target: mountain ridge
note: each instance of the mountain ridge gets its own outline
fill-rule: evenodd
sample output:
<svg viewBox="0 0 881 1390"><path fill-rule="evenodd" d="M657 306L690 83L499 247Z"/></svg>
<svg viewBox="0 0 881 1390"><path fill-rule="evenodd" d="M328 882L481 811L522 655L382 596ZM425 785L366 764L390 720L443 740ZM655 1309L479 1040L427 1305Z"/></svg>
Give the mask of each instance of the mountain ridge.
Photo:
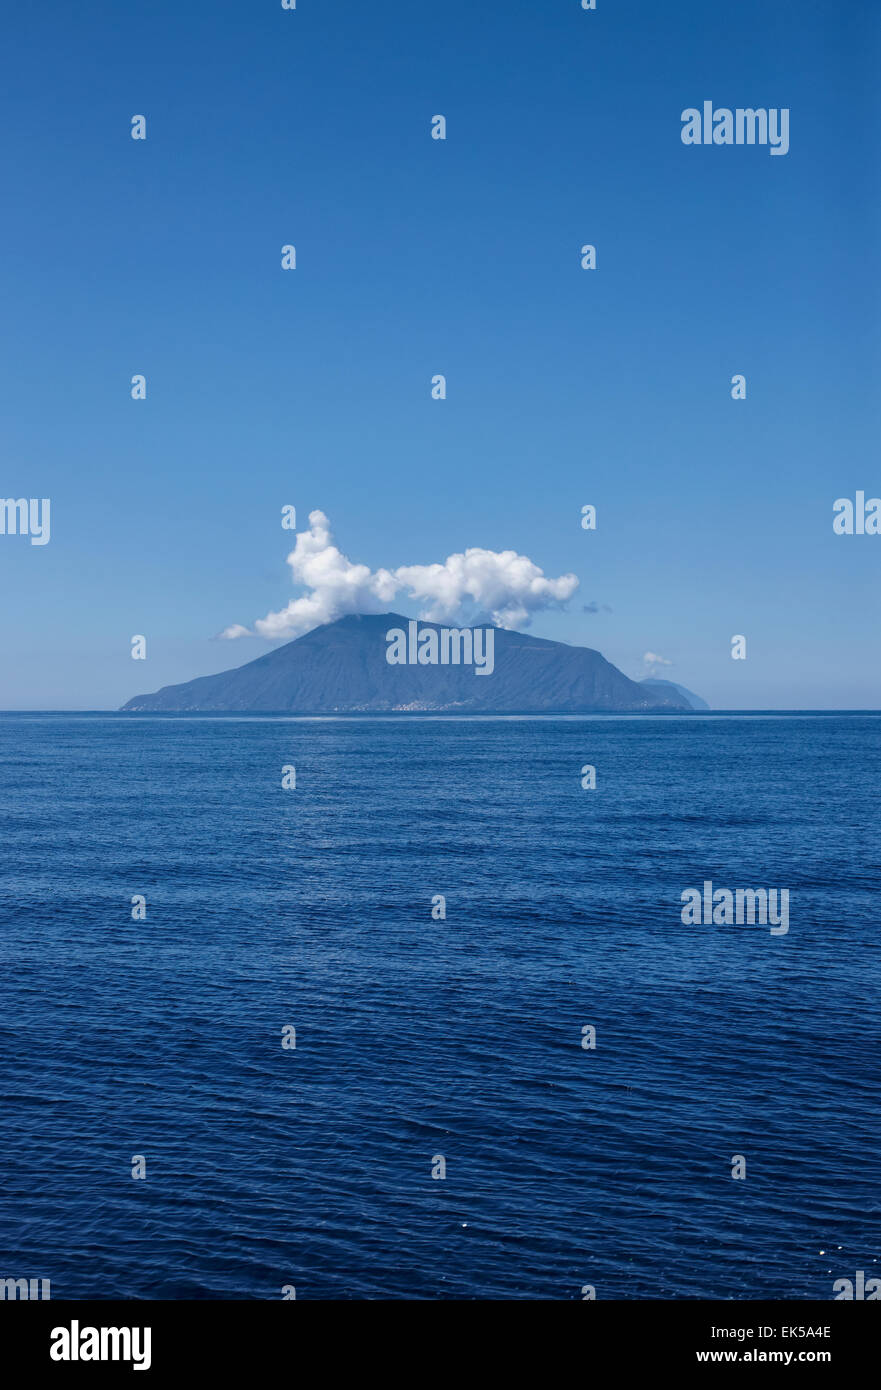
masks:
<svg viewBox="0 0 881 1390"><path fill-rule="evenodd" d="M691 710L688 701L675 691L647 692L596 651L504 629L493 629L494 670L479 677L473 665L388 664L386 632L394 627L406 631L413 620L393 612L377 615L349 615L319 627L239 667L132 697L121 709L130 712L251 712L313 714L418 713L510 713L679 712ZM419 633L431 628L439 633L448 625L418 620Z"/></svg>
<svg viewBox="0 0 881 1390"><path fill-rule="evenodd" d="M639 683L643 688L659 687L663 689L672 689L685 699L690 705L693 710L701 712L708 712L712 709L707 702L689 689L676 682L654 677L642 679Z"/></svg>

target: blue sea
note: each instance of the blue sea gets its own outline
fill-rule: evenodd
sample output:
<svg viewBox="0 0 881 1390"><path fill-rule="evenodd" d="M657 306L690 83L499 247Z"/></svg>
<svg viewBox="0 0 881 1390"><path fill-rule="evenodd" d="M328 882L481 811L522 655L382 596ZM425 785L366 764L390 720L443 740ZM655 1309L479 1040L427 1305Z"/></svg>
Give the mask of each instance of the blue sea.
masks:
<svg viewBox="0 0 881 1390"><path fill-rule="evenodd" d="M298 1299L581 1299L591 1285L598 1299L831 1298L834 1279L881 1273L879 994L881 715L334 719L15 714L0 717L0 1048L0 1277L51 1278L52 1298L278 1299L293 1285ZM717 887L790 889L790 931L774 936L766 926L683 926L681 894L708 879ZM596 790L582 789L583 765L596 766ZM146 920L132 919L134 896L146 897ZM296 767L296 789L282 788L283 766ZM431 916L437 894L446 898L445 919ZM596 1048L581 1046L586 1025L596 1029ZM731 1177L736 1154L745 1160L746 1178Z"/></svg>

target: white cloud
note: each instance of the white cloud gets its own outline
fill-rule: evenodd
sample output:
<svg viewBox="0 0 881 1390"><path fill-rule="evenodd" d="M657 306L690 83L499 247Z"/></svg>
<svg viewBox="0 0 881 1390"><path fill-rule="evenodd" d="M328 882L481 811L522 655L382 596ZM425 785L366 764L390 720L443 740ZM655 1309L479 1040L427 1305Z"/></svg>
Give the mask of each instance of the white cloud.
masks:
<svg viewBox="0 0 881 1390"><path fill-rule="evenodd" d="M673 662L656 653L648 651L644 655L643 660L646 666L650 666L659 665L669 667L673 665Z"/></svg>
<svg viewBox="0 0 881 1390"><path fill-rule="evenodd" d="M489 614L497 626L507 628L528 623L533 612L565 602L578 586L578 579L572 574L556 579L546 578L542 570L529 559L513 551L495 552L480 548L470 548L462 554L451 555L441 564L404 566L394 573L411 598L426 601L422 616L432 621L445 621L456 617L465 603L471 603Z"/></svg>
<svg viewBox="0 0 881 1390"><path fill-rule="evenodd" d="M424 604L419 616L432 621L466 620L467 609L488 615L499 628L528 624L534 612L564 603L578 587L578 579L571 574L549 579L532 560L511 550L498 552L475 547L449 557L442 563L373 570L348 559L333 542L328 519L320 510L309 514L309 530L298 534L294 550L286 557L295 583L309 590L282 609L255 622L254 633L274 640L297 637L317 626L352 613L385 612L399 594ZM219 635L230 640L253 633L236 623Z"/></svg>

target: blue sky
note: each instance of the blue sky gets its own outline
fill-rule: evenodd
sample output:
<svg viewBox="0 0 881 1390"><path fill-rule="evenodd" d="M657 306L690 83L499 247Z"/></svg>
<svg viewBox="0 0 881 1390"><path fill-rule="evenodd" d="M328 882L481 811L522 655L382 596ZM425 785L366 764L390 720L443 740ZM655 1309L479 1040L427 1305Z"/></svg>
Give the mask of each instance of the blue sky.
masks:
<svg viewBox="0 0 881 1390"><path fill-rule="evenodd" d="M693 0L600 0L594 13L571 1L300 0L294 13L272 0L154 0L148 5L86 3L15 7L5 18L0 90L3 217L0 495L52 498L51 543L0 536L0 708L114 708L136 693L242 663L268 649L257 637L221 643L218 631L280 609L293 597L280 507L325 511L342 551L374 568L431 563L472 545L521 551L552 577L574 571L581 586L564 611L537 613L531 632L598 648L630 676L642 676L647 649L673 663L659 671L725 708L877 708L880 537L832 535L833 500L879 493L879 101L881 11L874 0L747 0L729 7ZM761 147L684 147L680 112L707 99L717 106L789 107L791 150L782 158ZM132 662L129 639L147 635L148 661ZM598 270L580 269L580 246L597 245ZM747 661L730 660L730 637L747 635ZM281 246L297 245L297 271L280 270ZM581 530L582 504L598 507L597 531ZM147 141L130 140L132 115L147 116ZM732 374L747 376L747 400L731 401ZM148 400L131 401L130 380L146 374ZM449 398L433 402L429 381L445 373ZM449 122L445 143L429 138L435 113Z"/></svg>

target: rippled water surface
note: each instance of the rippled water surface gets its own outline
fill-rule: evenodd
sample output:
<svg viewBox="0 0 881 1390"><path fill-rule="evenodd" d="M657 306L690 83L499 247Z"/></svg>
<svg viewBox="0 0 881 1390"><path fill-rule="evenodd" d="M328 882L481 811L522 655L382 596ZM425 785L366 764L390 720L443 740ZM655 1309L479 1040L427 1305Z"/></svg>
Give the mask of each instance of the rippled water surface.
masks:
<svg viewBox="0 0 881 1390"><path fill-rule="evenodd" d="M490 720L315 720L12 715L0 717L0 1129L0 1276L52 1278L52 1297L276 1298L292 1283L299 1298L579 1298L586 1283L601 1297L829 1298L834 1278L881 1269L878 1139L881 718L870 716ZM716 887L789 887L790 933L775 937L762 927L683 926L680 894L710 878ZM597 791L581 790L583 764L597 766ZM133 894L147 896L147 921L131 920ZM433 895L446 895L446 921L431 920ZM145 1156L147 1180L131 1179L132 1155ZM280 787L285 764L296 765L297 790ZM746 1181L731 1179L733 1155L746 1157ZM597 1028L596 1050L581 1048L583 1025ZM445 1156L447 1179L431 1179L433 1156ZM296 1050L281 1048L284 1025L296 1026Z"/></svg>

